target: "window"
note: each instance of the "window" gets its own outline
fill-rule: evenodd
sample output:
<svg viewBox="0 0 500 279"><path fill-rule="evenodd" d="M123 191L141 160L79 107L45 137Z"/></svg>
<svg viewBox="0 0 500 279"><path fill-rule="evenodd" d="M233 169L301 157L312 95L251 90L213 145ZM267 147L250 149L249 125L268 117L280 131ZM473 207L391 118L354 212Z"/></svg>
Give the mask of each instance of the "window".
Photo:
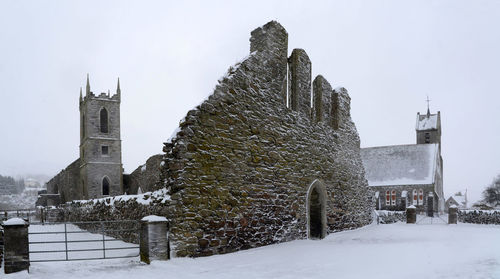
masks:
<svg viewBox="0 0 500 279"><path fill-rule="evenodd" d="M425 143L430 143L430 133L426 132L425 135Z"/></svg>
<svg viewBox="0 0 500 279"><path fill-rule="evenodd" d="M386 191L386 206L387 206L391 205L390 196L390 191Z"/></svg>
<svg viewBox="0 0 500 279"><path fill-rule="evenodd" d="M104 196L108 196L109 194L109 185L110 187L109 179L106 177L104 177L102 183L102 195Z"/></svg>
<svg viewBox="0 0 500 279"><path fill-rule="evenodd" d="M423 191L421 188L419 191L419 204L422 205L423 203Z"/></svg>
<svg viewBox="0 0 500 279"><path fill-rule="evenodd" d="M107 146L101 146L101 154L104 156L108 156L109 154L109 147Z"/></svg>
<svg viewBox="0 0 500 279"><path fill-rule="evenodd" d="M395 206L396 204L396 191L394 190L393 189L391 194L392 198L391 205Z"/></svg>
<svg viewBox="0 0 500 279"><path fill-rule="evenodd" d="M102 108L100 112L100 132L103 133L108 133L108 113L106 109L104 108Z"/></svg>
<svg viewBox="0 0 500 279"><path fill-rule="evenodd" d="M417 194L417 190L415 188L413 191L413 205L417 205L418 199L416 198L418 198Z"/></svg>

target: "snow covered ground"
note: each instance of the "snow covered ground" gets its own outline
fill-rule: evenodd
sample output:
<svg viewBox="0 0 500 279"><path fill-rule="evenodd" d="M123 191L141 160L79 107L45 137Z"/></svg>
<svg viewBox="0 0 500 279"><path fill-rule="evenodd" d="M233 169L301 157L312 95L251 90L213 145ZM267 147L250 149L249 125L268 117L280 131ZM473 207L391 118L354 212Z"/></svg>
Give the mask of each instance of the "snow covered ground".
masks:
<svg viewBox="0 0 500 279"><path fill-rule="evenodd" d="M389 225L372 225L356 230L332 234L322 240L301 240L228 254L202 258L178 258L163 262L154 262L150 265L141 264L137 258L129 259L42 263L33 263L29 274L25 272L3 276L8 279L29 278L63 279L70 278L105 278L109 279L122 278L235 278L239 279L250 278L416 278L500 278L500 226L463 224L453 225L425 222L415 225L397 223Z"/></svg>
<svg viewBox="0 0 500 279"><path fill-rule="evenodd" d="M106 236L104 237L105 241L104 245L107 249L112 248L121 248L118 250L107 250L103 254L103 234L91 233L80 229L76 226L71 224L67 225L66 230L67 234L64 233L65 229L64 224L57 224L53 225L32 225L28 228L30 233L45 233L50 232L50 234L29 234L29 242L61 242L59 243L42 243L30 244L30 252L37 251L65 251L65 237L68 242L68 259L83 259L94 258L130 256L139 254L139 245L125 242ZM30 254L30 260L58 260L65 259L67 253L63 252L52 252L48 253L36 253ZM76 251L79 250L90 250L94 248L94 251ZM124 249L128 247L132 249Z"/></svg>

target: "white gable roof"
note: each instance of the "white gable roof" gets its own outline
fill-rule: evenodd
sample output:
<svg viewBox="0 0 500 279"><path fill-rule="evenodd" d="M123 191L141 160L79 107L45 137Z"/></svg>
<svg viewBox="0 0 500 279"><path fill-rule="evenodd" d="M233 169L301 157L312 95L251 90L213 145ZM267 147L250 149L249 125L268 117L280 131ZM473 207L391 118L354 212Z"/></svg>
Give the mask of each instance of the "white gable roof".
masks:
<svg viewBox="0 0 500 279"><path fill-rule="evenodd" d="M401 145L366 148L361 148L361 155L369 186L386 186L434 184L437 165L438 151L438 144L414 144L412 145Z"/></svg>

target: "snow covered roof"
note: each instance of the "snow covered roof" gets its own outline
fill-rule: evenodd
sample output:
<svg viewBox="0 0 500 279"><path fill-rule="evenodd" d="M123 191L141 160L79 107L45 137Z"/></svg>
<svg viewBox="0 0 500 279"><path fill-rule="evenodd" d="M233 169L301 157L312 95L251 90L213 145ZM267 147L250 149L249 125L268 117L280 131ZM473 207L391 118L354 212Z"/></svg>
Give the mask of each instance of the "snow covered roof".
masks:
<svg viewBox="0 0 500 279"><path fill-rule="evenodd" d="M428 114L430 115L424 114L417 114L417 117L416 130L422 131L423 130L428 130L437 129L438 121L438 115L436 114Z"/></svg>
<svg viewBox="0 0 500 279"><path fill-rule="evenodd" d="M449 201L451 199L455 201L459 206L467 206L466 197L465 195L455 195L451 196L448 200Z"/></svg>
<svg viewBox="0 0 500 279"><path fill-rule="evenodd" d="M430 184L434 183L438 154L438 144L414 144L412 145L401 145L377 147L365 148L361 148L361 155L369 186L411 185L426 184Z"/></svg>
<svg viewBox="0 0 500 279"><path fill-rule="evenodd" d="M454 195L453 198L457 203L461 204L465 204L466 200L465 202L465 196L463 195Z"/></svg>

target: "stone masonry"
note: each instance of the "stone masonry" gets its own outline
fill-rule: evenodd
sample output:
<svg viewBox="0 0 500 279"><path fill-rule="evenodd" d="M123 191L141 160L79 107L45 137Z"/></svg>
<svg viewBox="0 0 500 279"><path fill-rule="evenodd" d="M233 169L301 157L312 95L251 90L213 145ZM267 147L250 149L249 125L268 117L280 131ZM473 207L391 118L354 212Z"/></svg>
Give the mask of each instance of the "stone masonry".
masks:
<svg viewBox="0 0 500 279"><path fill-rule="evenodd" d="M370 222L369 194L359 153L359 138L350 116L350 99L345 89L341 88L331 91L331 87L324 78L318 76L315 88L315 112L311 114L311 63L305 51L300 49L293 50L291 58L287 58L287 31L278 23L273 21L251 32L250 56L229 70L228 74L220 80L213 94L198 107L188 112L175 138L165 144L164 165L161 169L162 182L157 188L166 187L171 195L170 228L177 256L196 256L223 253L307 237L307 196L310 185L318 178L326 187L326 199L327 231L331 232L359 227ZM287 80L287 65L290 71ZM287 87L289 96L284 95Z"/></svg>

